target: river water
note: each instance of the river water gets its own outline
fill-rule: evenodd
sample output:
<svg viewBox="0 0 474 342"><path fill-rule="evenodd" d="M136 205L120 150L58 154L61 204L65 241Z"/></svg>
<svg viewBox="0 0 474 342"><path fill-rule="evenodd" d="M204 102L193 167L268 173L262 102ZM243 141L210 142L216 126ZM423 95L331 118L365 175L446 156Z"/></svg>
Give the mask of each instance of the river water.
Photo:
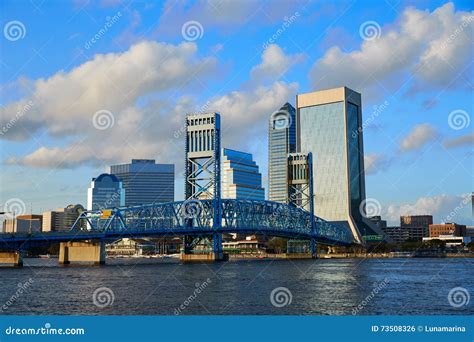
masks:
<svg viewBox="0 0 474 342"><path fill-rule="evenodd" d="M281 315L470 315L474 314L474 259L447 259L401 258L397 259L332 259L310 260L244 260L203 264L183 264L173 259L108 259L105 266L75 266L59 267L56 259L25 259L25 267L17 269L0 268L0 314L33 315L242 315Z"/></svg>

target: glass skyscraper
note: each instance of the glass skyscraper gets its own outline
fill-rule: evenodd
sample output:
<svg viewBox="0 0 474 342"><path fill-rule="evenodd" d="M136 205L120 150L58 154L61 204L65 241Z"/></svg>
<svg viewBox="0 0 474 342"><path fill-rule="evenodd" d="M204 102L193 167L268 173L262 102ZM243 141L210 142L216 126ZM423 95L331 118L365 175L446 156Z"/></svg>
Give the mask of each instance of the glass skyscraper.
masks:
<svg viewBox="0 0 474 342"><path fill-rule="evenodd" d="M296 130L295 109L290 103L285 103L280 109L272 114L269 121L268 172L269 194L269 200L286 203L288 202L288 154L296 152Z"/></svg>
<svg viewBox="0 0 474 342"><path fill-rule="evenodd" d="M258 166L255 161L253 161L251 154L224 148L222 151L221 160L221 184L222 198L257 200L265 200L264 188L262 186L262 178Z"/></svg>
<svg viewBox="0 0 474 342"><path fill-rule="evenodd" d="M329 221L338 221L349 226L356 240L362 243L362 236L376 234L371 224L363 216L360 209L362 202L365 198L365 184L361 105L361 95L346 87L342 87L297 95L297 149L303 153L313 152L313 187L315 215Z"/></svg>
<svg viewBox="0 0 474 342"><path fill-rule="evenodd" d="M101 210L111 208L125 206L125 192L123 188L122 183L115 175L104 173L97 177L92 179L91 185L88 190L87 203L87 210Z"/></svg>
<svg viewBox="0 0 474 342"><path fill-rule="evenodd" d="M133 159L130 164L114 165L110 167L110 173L116 176L123 184L125 191L125 205L130 206L174 201L174 164L156 164L155 160L141 159Z"/></svg>

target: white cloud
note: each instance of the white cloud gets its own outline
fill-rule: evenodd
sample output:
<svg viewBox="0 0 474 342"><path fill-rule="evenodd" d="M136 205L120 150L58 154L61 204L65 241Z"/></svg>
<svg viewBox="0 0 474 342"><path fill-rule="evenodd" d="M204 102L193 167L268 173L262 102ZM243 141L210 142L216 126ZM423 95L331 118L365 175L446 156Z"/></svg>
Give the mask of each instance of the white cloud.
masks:
<svg viewBox="0 0 474 342"><path fill-rule="evenodd" d="M297 63L302 61L303 55L299 54L291 55L285 55L284 51L279 46L275 44L270 44L264 51L262 55L262 60L261 64L254 66L251 71L251 78L257 82L261 82L265 80L276 80L283 76L293 65Z"/></svg>
<svg viewBox="0 0 474 342"><path fill-rule="evenodd" d="M405 151L416 150L420 149L424 145L436 137L436 131L434 127L428 124L419 124L414 127L409 133L402 141L400 147L401 151Z"/></svg>
<svg viewBox="0 0 474 342"><path fill-rule="evenodd" d="M453 148L466 145L474 145L474 132L469 134L465 135L452 139L445 140L443 143L444 147L449 148Z"/></svg>
<svg viewBox="0 0 474 342"><path fill-rule="evenodd" d="M472 28L474 21L473 12L467 12L455 11L453 3L448 3L431 12L419 10L414 8L407 8L396 22L390 26L382 27L381 36L376 39L363 41L358 50L347 52L342 51L338 46L331 47L323 57L316 61L310 73L310 78L314 88L322 88L345 85L361 91L369 98L381 96L386 91L397 90L404 83L410 80L413 90L436 87L444 89L448 85L463 71L464 77L469 77L469 70L464 70L470 63L471 56ZM462 77L457 81L465 82Z"/></svg>
<svg viewBox="0 0 474 342"><path fill-rule="evenodd" d="M141 97L154 92L162 92L192 84L196 78L205 77L215 69L216 60L212 58L199 59L196 57L197 47L192 43L174 45L145 41L132 46L126 52L95 55L93 59L67 72L61 70L47 79L38 79L34 84L34 92L29 96L0 110L0 127L5 126L16 114L18 107L22 107L30 100L34 104L31 110L22 117L18 124L13 126L2 138L20 140L30 138L23 126L33 132L37 129L46 128L51 136L80 135L89 128L92 117L98 110L105 109L119 116L124 108L134 106Z"/></svg>
<svg viewBox="0 0 474 342"><path fill-rule="evenodd" d="M431 197L422 197L412 204L405 204L401 205L393 204L389 205L381 214L389 221L391 225L399 225L400 221L400 216L407 215L433 215L433 223L450 222L455 222L461 224L473 225L473 219L471 215L471 203L470 194L450 195L442 194Z"/></svg>
<svg viewBox="0 0 474 342"><path fill-rule="evenodd" d="M371 153L364 155L364 159L365 173L367 175L375 174L386 169L389 165L389 161L387 160L383 154Z"/></svg>
<svg viewBox="0 0 474 342"><path fill-rule="evenodd" d="M193 95L176 97L184 87L195 78L205 78L211 75L217 65L214 59L196 57L196 45L188 43L175 46L151 42L143 42L120 54L95 55L94 59L68 72L61 71L47 79L34 81L33 94L2 109L2 126L17 115L18 106L31 100L34 104L1 138L13 140L26 140L30 138L23 127L33 132L40 129L58 139L46 140L49 145L37 147L23 156L10 156L4 161L8 164L15 164L43 168L70 168L86 165L106 167L112 163L122 162L135 158L154 158L162 162L174 162L180 170L184 151L181 131L186 113L200 111L201 107ZM232 148L248 148L256 136L266 136L267 120L271 113L295 95L298 87L295 83L276 82L267 86L254 86L210 98L206 106L209 111L218 111L222 114L223 143ZM103 109L112 112L114 125L104 130L94 128L93 117L96 112Z"/></svg>

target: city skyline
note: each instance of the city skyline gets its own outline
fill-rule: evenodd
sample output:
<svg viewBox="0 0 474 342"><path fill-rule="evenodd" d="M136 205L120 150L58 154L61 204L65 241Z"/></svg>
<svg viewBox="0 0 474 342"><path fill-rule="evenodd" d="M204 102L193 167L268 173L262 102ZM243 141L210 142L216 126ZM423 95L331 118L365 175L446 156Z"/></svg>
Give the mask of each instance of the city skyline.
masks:
<svg viewBox="0 0 474 342"><path fill-rule="evenodd" d="M53 11L66 14L72 11L79 13L75 20L86 23L89 11L96 19L89 31L81 31L81 36L74 36L74 28L65 25L68 36L64 56L58 56L54 48L42 49L51 33L46 24L42 30L34 25L43 25L42 16L26 21L26 38L17 41L1 40L8 48L3 56L2 77L2 128L11 127L2 136L2 204L11 198L20 198L36 212L62 207L70 203L85 203L85 192L91 177L107 171L109 165L127 162L133 158L156 159L158 163L176 163L175 199L180 199L183 192L181 174L183 137L181 127L186 112L215 111L222 113L222 145L252 153L263 176L267 175L267 132L269 115L287 102L294 104L295 94L323 89L333 85L348 86L362 94L367 196L380 202L382 217L394 223L404 214L433 214L435 223L447 218L459 223L472 225L471 206L462 200L472 192L472 106L469 102L472 66L463 58L471 31L464 29L450 42L450 33L467 22L471 23L472 12L466 12L467 2L453 3L432 3L423 7L409 7L383 15L357 14L354 23L341 22L314 43L315 49L307 52L297 49L298 42L307 41L300 34L311 24L310 9L292 8L290 4L259 25L259 34L249 43L253 48L248 53L238 50L231 40L238 30L238 23L231 23L225 28L230 40L217 32L223 23L195 14L203 29L201 38L190 41L182 35L181 26L153 36L144 34L153 14L161 11L157 7L147 10L135 4L136 8L86 6L82 9L59 6ZM408 43L405 65L392 64L393 70L377 70L368 80L357 67L352 75L347 73L347 61L368 63L372 51L385 44L398 45L390 39ZM443 51L450 53L455 48L460 58L449 67L439 60L435 63L429 60L429 43L447 45ZM143 62L144 67L169 74L169 83L151 73L150 84L138 80L124 87L120 82L124 78L132 80L129 73L146 75L147 69L136 69L135 60ZM359 33L358 27L375 17L379 27L375 40L346 34L349 30ZM406 33L414 31L412 19L418 17L426 42L417 50L417 40ZM33 36L39 45L31 63L21 58L26 44ZM8 10L8 18L2 13L2 23L21 18L34 10L25 5L24 14L15 9ZM113 26L92 45L89 40L104 24L106 15ZM93 116L110 119L107 129L93 127ZM83 84L86 79L97 83L97 101ZM161 64L153 60L167 60L166 55L171 53L174 68L161 69ZM428 35L427 28L440 22L441 18L448 18L443 28ZM404 69L417 66L421 72L412 79L405 76ZM461 128L449 120L457 115L469 120ZM273 39L285 16L290 26ZM219 82L218 73L237 79L234 83ZM131 98L125 105L112 100L116 94ZM450 87L436 86L435 71ZM331 19L341 15L319 4L318 11L326 9ZM421 61L429 61L435 70L422 69ZM25 111L10 125L20 107ZM340 60L340 73L334 69L335 59ZM74 89L73 94L62 92L61 88ZM42 7L50 16L53 9ZM252 61L248 66L239 59ZM262 187L269 189L266 179ZM70 115L62 114L68 108ZM253 34L246 29L244 35Z"/></svg>

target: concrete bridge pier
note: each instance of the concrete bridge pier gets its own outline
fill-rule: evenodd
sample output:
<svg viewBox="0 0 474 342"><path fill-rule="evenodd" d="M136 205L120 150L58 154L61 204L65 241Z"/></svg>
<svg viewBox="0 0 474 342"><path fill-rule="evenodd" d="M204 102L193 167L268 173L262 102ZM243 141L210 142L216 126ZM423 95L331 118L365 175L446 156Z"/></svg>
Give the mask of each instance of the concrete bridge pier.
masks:
<svg viewBox="0 0 474 342"><path fill-rule="evenodd" d="M191 248L189 246L190 241L190 237L185 237L183 240L183 251L180 256L181 261L186 262L205 262L224 261L228 260L228 254L224 254L222 248L222 235L218 233L214 233L212 238L213 242L213 251L209 253L193 253Z"/></svg>
<svg viewBox="0 0 474 342"><path fill-rule="evenodd" d="M22 257L21 252L17 251L11 252L1 252L0 250L0 265L4 265L8 267L22 267L23 265L23 261Z"/></svg>
<svg viewBox="0 0 474 342"><path fill-rule="evenodd" d="M64 265L75 263L92 263L95 265L101 265L105 264L106 255L105 242L103 241L90 241L88 242L64 242L60 243L59 264Z"/></svg>

